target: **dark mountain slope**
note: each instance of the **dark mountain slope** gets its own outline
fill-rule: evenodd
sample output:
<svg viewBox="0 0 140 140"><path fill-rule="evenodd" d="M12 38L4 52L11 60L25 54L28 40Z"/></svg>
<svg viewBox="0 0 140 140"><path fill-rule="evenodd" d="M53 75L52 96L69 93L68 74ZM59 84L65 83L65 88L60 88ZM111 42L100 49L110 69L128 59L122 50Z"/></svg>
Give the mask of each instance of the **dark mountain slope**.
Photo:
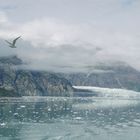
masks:
<svg viewBox="0 0 140 140"><path fill-rule="evenodd" d="M18 66L22 64L22 61L18 58L15 56L11 56L13 57L1 57L0 60L0 95L3 96L8 96L6 95L12 96L11 91L13 94L13 96L71 96L73 92L73 90L72 86L70 82L64 78L57 76L56 74L39 71L26 70L20 69L16 66Z"/></svg>

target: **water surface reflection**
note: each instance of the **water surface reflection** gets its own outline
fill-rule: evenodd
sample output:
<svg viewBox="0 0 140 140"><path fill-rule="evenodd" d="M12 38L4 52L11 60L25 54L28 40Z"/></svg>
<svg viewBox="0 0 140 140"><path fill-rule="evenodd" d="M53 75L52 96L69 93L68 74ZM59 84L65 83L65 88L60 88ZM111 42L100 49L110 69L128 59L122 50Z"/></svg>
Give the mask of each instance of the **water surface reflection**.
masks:
<svg viewBox="0 0 140 140"><path fill-rule="evenodd" d="M101 98L63 98L55 97L51 98L33 97L26 97L22 98L8 99L8 103L5 99L3 101L1 98L0 109L0 139L3 140L65 140L93 140L93 138L96 140L124 140L124 138L130 140L139 140L140 134L138 133L140 128L140 100L132 99L123 99Z"/></svg>

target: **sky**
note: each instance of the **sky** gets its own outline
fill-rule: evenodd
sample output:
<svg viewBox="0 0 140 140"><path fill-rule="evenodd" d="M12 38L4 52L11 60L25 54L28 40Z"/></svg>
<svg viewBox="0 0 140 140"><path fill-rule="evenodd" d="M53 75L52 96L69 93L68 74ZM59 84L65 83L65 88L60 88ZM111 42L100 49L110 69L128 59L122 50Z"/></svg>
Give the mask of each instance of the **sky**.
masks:
<svg viewBox="0 0 140 140"><path fill-rule="evenodd" d="M139 70L140 70L140 66L139 62L140 58L140 1L138 0L23 0L0 0L0 56L7 55L11 55L15 54L24 61L28 63L28 68L41 70L60 71L69 71L70 69L74 71L79 71L84 67L93 66L100 63L109 63L119 61L125 62ZM5 40L11 41L18 36L22 36L17 42L17 48L13 49L9 48L6 43Z"/></svg>

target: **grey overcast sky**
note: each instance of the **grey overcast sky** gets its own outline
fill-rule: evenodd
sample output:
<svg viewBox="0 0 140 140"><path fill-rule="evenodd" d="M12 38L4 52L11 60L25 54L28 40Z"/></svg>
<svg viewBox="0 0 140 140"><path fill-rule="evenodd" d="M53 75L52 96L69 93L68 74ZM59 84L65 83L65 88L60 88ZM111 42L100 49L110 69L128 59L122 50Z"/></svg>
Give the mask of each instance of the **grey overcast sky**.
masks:
<svg viewBox="0 0 140 140"><path fill-rule="evenodd" d="M15 53L16 54L23 59L30 62L30 67L36 69L48 69L52 70L57 67L63 67L67 66L76 68L77 66L82 67L80 66L94 65L100 62L123 61L131 65L140 70L140 66L139 62L140 58L140 1L138 0L0 0L0 46L1 48L0 55L11 54ZM22 35L22 39L18 40L18 49L12 50L6 46L7 44L3 41L6 39L12 40L15 37L20 36L18 35Z"/></svg>

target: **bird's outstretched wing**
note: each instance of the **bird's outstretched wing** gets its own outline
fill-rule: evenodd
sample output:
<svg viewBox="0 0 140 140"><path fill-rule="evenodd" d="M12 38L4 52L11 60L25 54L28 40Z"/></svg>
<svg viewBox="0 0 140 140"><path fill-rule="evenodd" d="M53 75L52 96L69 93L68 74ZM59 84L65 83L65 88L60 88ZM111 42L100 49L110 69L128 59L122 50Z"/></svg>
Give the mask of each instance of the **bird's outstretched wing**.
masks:
<svg viewBox="0 0 140 140"><path fill-rule="evenodd" d="M4 41L6 42L10 45L12 45L12 43L6 40Z"/></svg>
<svg viewBox="0 0 140 140"><path fill-rule="evenodd" d="M13 45L15 45L17 40L22 36L20 36L16 38L13 40Z"/></svg>

